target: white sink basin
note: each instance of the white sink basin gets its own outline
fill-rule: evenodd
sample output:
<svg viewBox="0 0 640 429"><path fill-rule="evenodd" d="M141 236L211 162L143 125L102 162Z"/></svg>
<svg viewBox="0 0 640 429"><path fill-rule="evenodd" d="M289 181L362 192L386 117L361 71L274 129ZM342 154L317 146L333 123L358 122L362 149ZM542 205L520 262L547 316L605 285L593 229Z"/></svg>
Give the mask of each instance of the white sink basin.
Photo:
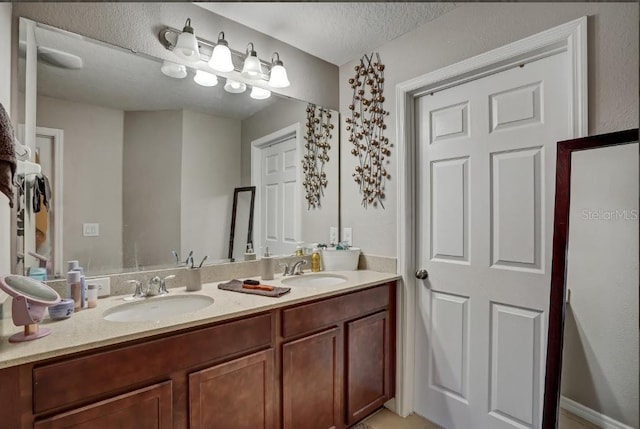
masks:
<svg viewBox="0 0 640 429"><path fill-rule="evenodd" d="M207 307L213 303L214 299L210 297L202 295L170 295L156 298L150 298L138 301L123 304L107 310L103 314L103 318L110 321L123 322L159 321L183 314L197 311Z"/></svg>
<svg viewBox="0 0 640 429"><path fill-rule="evenodd" d="M347 278L343 276L332 274L326 274L304 274L297 276L287 278L282 280L282 283L288 286L304 286L317 287L338 285L347 281Z"/></svg>

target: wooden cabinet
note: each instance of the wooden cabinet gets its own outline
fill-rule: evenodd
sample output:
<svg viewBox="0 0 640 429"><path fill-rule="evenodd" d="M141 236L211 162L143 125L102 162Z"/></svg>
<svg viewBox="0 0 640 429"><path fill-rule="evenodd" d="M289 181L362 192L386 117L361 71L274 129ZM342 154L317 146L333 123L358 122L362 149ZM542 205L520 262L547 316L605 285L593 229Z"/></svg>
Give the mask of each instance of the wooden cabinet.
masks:
<svg viewBox="0 0 640 429"><path fill-rule="evenodd" d="M274 429L274 407L273 403L274 389L273 364L273 350L268 350L240 358L193 373L189 375L189 397L190 429Z"/></svg>
<svg viewBox="0 0 640 429"><path fill-rule="evenodd" d="M42 420L35 423L34 429L63 429L67 428L82 429L172 429L172 390L171 381L165 382L124 394Z"/></svg>
<svg viewBox="0 0 640 429"><path fill-rule="evenodd" d="M390 397L392 376L391 371L391 363L390 324L388 311L382 311L372 315L347 323L346 334L346 402L347 424L353 424L383 405Z"/></svg>
<svg viewBox="0 0 640 429"><path fill-rule="evenodd" d="M341 416L342 402L341 391L342 369L342 336L338 327L283 344L282 355L283 374L282 381L283 415L283 429L332 429L341 427Z"/></svg>
<svg viewBox="0 0 640 429"><path fill-rule="evenodd" d="M348 293L203 326L0 370L0 428L5 429L97 429L106 428L129 429L346 429L366 417L394 396L395 348L395 283L387 283Z"/></svg>

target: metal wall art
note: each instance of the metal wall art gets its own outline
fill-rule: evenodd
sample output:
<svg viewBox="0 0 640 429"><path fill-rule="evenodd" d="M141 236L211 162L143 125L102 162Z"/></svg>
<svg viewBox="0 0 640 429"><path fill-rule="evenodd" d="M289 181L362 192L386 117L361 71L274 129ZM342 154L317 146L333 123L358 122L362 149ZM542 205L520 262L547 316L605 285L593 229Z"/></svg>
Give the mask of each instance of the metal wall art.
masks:
<svg viewBox="0 0 640 429"><path fill-rule="evenodd" d="M384 136L385 125L383 120L389 113L382 107L385 99L383 95L384 81L384 66L381 62L379 53L369 55L364 55L355 67L355 76L349 79L349 83L353 91L353 100L349 107L352 115L346 119L347 125L346 129L349 135L348 140L353 146L351 153L358 158L359 164L355 167L355 171L352 175L360 190L363 197L362 202L363 206L371 205L384 207L382 201L385 197L384 191L386 179L391 178L384 166L385 160L391 153L389 139Z"/></svg>
<svg viewBox="0 0 640 429"><path fill-rule="evenodd" d="M314 104L309 103L306 110L307 114L305 142L306 151L302 161L302 166L305 177L303 183L306 193L305 197L308 204L308 209L317 208L321 208L321 198L324 194L324 190L327 186L327 178L324 168L325 164L329 161L329 152L331 148L329 141L332 137L332 131L334 126L331 122L332 114L330 110Z"/></svg>

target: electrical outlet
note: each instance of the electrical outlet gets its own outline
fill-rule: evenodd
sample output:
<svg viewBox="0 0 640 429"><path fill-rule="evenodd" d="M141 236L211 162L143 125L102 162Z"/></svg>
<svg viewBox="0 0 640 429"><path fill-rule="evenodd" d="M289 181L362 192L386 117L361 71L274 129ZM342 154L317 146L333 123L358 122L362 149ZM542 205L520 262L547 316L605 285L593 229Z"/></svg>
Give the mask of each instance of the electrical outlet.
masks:
<svg viewBox="0 0 640 429"><path fill-rule="evenodd" d="M332 227L334 226L330 227L329 238L329 244L337 244L339 240L338 233L338 227Z"/></svg>
<svg viewBox="0 0 640 429"><path fill-rule="evenodd" d="M352 228L345 228L347 227L343 228L343 232L342 241L347 243L350 247L351 246L353 245Z"/></svg>
<svg viewBox="0 0 640 429"><path fill-rule="evenodd" d="M98 297L105 297L110 295L110 278L106 277L102 278L95 278L87 280L87 284L92 284L98 286Z"/></svg>
<svg viewBox="0 0 640 429"><path fill-rule="evenodd" d="M97 223L83 223L83 236L86 237L95 237L99 236L99 224Z"/></svg>

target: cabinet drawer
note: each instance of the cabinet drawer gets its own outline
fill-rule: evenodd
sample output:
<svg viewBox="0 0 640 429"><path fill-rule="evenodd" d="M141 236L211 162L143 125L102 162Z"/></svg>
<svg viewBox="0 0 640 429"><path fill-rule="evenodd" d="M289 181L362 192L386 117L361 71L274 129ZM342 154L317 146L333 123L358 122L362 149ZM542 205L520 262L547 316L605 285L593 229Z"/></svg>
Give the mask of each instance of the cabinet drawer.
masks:
<svg viewBox="0 0 640 429"><path fill-rule="evenodd" d="M109 399L45 419L34 424L34 429L63 429L67 428L82 429L103 429L135 427L137 429L170 429L172 424L172 383L168 381L163 383L123 394Z"/></svg>
<svg viewBox="0 0 640 429"><path fill-rule="evenodd" d="M339 321L351 319L359 316L389 306L389 296L390 292L389 284L383 285L313 303L286 309L282 311L282 336L286 338L319 329L334 324Z"/></svg>
<svg viewBox="0 0 640 429"><path fill-rule="evenodd" d="M89 401L113 392L122 391L129 386L138 385L148 380L157 379L159 374L169 374L174 371L195 366L233 355L271 345L271 314L266 314L143 343L102 352L57 363L34 368L33 373L33 404L35 413L50 411L61 407Z"/></svg>

